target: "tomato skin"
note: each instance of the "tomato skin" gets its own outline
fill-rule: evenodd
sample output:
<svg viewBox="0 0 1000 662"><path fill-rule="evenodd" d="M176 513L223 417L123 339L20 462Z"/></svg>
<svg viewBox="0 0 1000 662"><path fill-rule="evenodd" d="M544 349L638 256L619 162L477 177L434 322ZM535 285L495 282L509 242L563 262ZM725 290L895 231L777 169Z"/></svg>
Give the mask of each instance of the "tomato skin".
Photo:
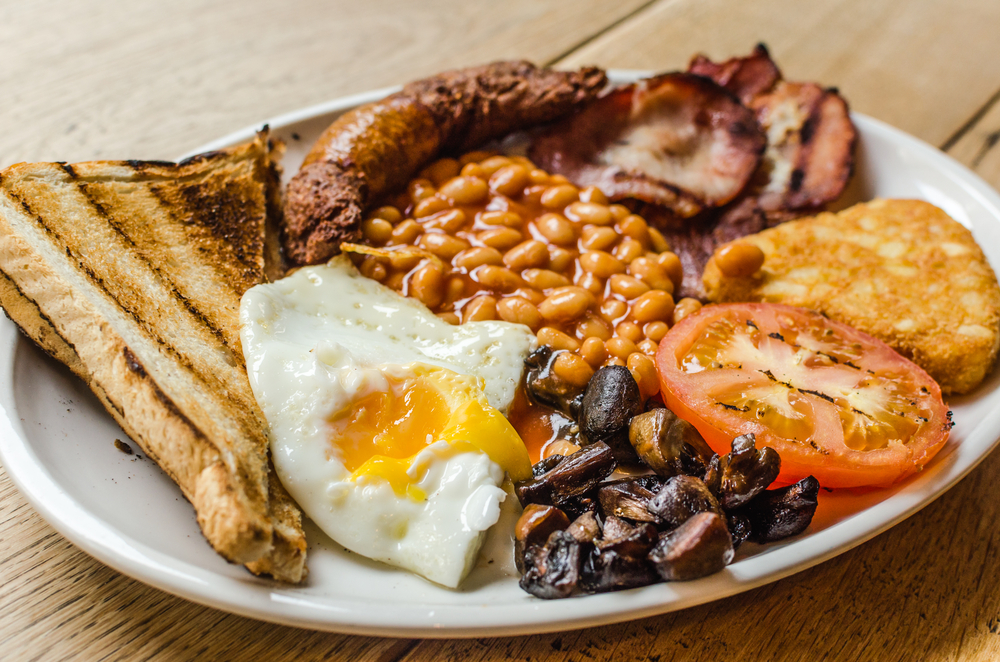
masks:
<svg viewBox="0 0 1000 662"><path fill-rule="evenodd" d="M754 432L758 443L778 450L782 461L778 482L789 483L813 474L824 487L887 486L919 471L947 443L951 422L938 385L927 373L880 341L846 325L829 320L811 311L778 304L711 304L681 321L662 338L656 358L663 402L680 417L694 425L717 454L728 453L734 436ZM827 403L835 400L826 393L847 393L848 399L858 392L843 388L845 377L858 380L865 387L879 380L904 394L893 403L898 410L900 398L906 401L915 431L905 442L894 439L881 448L861 449L849 447L841 418L844 407ZM753 414L724 403L711 393L741 394L759 387L760 373L766 373L769 379L787 388L809 413L806 423L814 429L808 438L791 437L757 419ZM737 364L684 370L682 363L699 341L704 344L706 329L718 329L718 322L729 323L746 337L756 337L762 352L743 351ZM832 361L830 365L807 369L802 366L803 345L782 346L790 328L824 330L821 342L843 341L845 347L861 352L855 361ZM762 358L793 356L799 360L789 365L760 363ZM813 341L806 331L800 331L804 347ZM793 375L795 379L771 376L772 368L775 373Z"/></svg>

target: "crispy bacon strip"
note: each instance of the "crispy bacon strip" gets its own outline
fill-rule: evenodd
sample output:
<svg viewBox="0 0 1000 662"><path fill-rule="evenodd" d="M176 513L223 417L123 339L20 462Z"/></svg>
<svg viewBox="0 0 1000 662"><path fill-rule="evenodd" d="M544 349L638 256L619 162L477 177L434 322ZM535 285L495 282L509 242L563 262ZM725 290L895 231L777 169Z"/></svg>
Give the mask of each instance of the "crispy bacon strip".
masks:
<svg viewBox="0 0 1000 662"><path fill-rule="evenodd" d="M687 219L707 208L723 205L740 193L758 166L766 142L750 111L718 85L702 77L672 72L614 90L534 140L529 155L541 168L563 175L581 186L597 186L611 199L633 198L667 207L676 215Z"/></svg>
<svg viewBox="0 0 1000 662"><path fill-rule="evenodd" d="M744 105L748 105L753 98L771 89L782 77L778 68L771 58L765 44L758 44L749 56L740 58L733 58L721 63L714 63L705 56L700 54L695 56L690 62L688 72L710 78L737 96Z"/></svg>
<svg viewBox="0 0 1000 662"><path fill-rule="evenodd" d="M528 62L504 62L449 72L407 85L402 91L383 100L350 111L334 122L320 137L286 191L284 238L287 257L293 264L316 264L339 252L340 243L358 240L363 212L372 201L406 183L425 163L443 151L464 151L517 130L556 120L595 98L606 85L605 72L591 67L572 72L539 69Z"/></svg>

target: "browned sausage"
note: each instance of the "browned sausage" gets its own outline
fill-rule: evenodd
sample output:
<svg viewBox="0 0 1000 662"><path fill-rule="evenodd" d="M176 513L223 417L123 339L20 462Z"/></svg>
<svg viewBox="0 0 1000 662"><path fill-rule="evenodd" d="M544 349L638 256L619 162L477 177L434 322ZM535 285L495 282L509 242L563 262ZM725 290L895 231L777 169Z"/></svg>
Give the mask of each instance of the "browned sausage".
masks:
<svg viewBox="0 0 1000 662"><path fill-rule="evenodd" d="M442 152L458 153L518 130L558 119L596 97L606 84L605 72L592 67L569 73L537 68L529 62L498 62L474 68L446 72L405 86L403 90L380 101L357 108L338 118L321 136L288 186L285 208L285 244L287 257L293 264L316 264L339 252L340 243L359 239L362 215L368 204L406 183L428 161Z"/></svg>

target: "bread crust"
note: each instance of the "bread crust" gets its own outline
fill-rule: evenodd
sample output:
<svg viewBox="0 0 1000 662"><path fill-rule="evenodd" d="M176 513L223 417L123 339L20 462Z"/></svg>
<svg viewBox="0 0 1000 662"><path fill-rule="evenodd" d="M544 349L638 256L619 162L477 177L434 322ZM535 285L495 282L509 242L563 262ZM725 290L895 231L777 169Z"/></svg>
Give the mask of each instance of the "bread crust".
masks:
<svg viewBox="0 0 1000 662"><path fill-rule="evenodd" d="M126 433L175 481L196 510L198 523L210 545L226 558L286 581L300 581L304 574L305 543L300 514L278 485L269 485L266 425L249 387L239 343L238 308L243 290L267 279L266 210L276 204L268 186L276 184L265 134L250 144L178 164L115 162L80 164L21 164L0 174L0 304L27 336L85 380Z"/></svg>

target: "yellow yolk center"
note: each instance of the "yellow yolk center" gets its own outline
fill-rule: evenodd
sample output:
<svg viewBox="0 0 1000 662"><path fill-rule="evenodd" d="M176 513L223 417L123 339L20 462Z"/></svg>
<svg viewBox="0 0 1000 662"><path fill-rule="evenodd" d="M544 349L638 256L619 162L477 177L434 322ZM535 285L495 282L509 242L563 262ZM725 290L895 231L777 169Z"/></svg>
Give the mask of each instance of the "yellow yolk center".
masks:
<svg viewBox="0 0 1000 662"><path fill-rule="evenodd" d="M339 412L330 419L331 444L339 450L340 459L355 480L362 476L385 479L398 495L406 494L419 502L427 495L415 485L421 478L407 473L415 455L434 442L445 441L449 446L446 456L476 450L484 452L516 480L527 478L531 472L530 460L523 443L510 423L486 401L480 380L444 369L416 364L405 377L385 374L390 389L371 393L354 402L351 409Z"/></svg>

